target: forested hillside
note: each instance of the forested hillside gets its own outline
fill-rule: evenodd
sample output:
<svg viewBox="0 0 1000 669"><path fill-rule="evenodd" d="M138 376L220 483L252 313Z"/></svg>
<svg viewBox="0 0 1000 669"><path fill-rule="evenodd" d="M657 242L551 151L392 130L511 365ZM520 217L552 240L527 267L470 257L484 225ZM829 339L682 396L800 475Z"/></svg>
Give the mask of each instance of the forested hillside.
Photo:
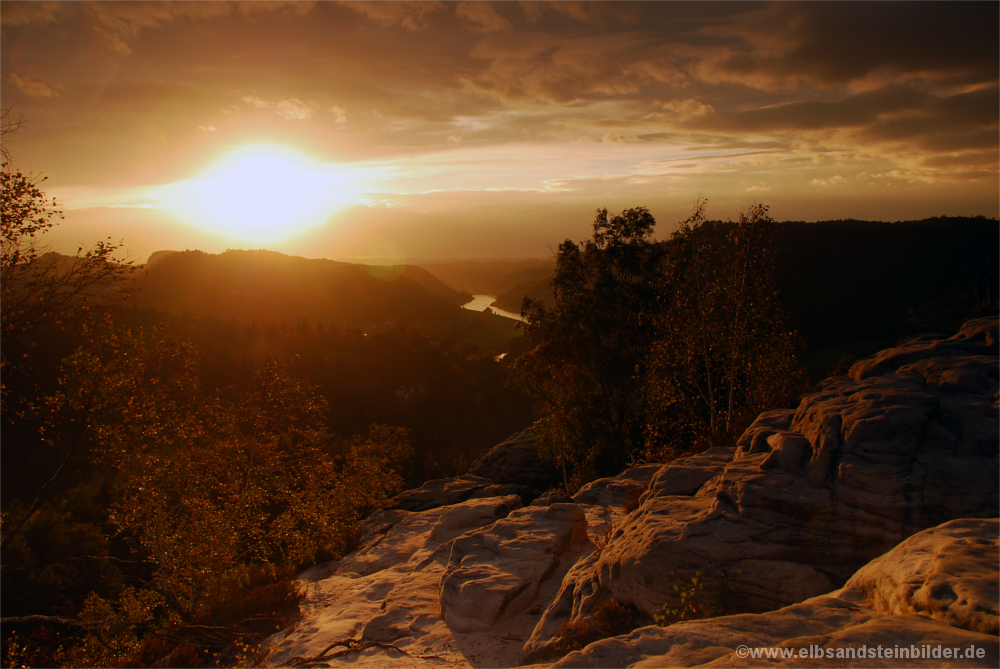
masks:
<svg viewBox="0 0 1000 669"><path fill-rule="evenodd" d="M235 320L241 324L294 323L299 320L319 321L339 329L363 327L367 324L384 325L386 321L434 324L439 327L457 318L457 308L471 298L447 287L426 271L412 266L370 266L288 256L276 252L232 250L216 255L195 251L155 254L155 261L136 276L133 301L140 306L176 313L187 312L193 316Z"/></svg>
<svg viewBox="0 0 1000 669"><path fill-rule="evenodd" d="M997 250L1000 246L1000 227L994 218L943 217L893 223L856 220L776 223L773 241L774 283L788 316L788 323L806 342L803 361L814 380L820 379L841 358L869 354L907 334L930 331L952 332L969 318L979 315L977 302L988 302L989 285L997 296ZM552 306L551 276L518 286L498 296L497 306L517 312L525 296ZM725 231L733 224L710 220L706 225Z"/></svg>

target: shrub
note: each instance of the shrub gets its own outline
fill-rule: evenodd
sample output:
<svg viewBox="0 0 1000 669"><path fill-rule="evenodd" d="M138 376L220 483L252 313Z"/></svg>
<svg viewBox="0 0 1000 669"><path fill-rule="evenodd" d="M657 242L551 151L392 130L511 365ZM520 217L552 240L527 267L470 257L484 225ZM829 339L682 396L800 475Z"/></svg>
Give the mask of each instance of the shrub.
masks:
<svg viewBox="0 0 1000 669"><path fill-rule="evenodd" d="M736 612L738 608L739 586L732 582L728 574L724 571L717 578L706 578L702 571L698 571L687 581L677 578L673 588L680 600L680 607L672 608L664 604L653 616L655 623L663 628L676 622L729 615ZM737 570L733 577L739 577L742 572Z"/></svg>
<svg viewBox="0 0 1000 669"><path fill-rule="evenodd" d="M554 647L554 651L562 655L582 648L598 640L629 633L636 628L642 616L632 603L613 597L603 597L596 600L593 606L590 618L568 622L559 629L560 637Z"/></svg>

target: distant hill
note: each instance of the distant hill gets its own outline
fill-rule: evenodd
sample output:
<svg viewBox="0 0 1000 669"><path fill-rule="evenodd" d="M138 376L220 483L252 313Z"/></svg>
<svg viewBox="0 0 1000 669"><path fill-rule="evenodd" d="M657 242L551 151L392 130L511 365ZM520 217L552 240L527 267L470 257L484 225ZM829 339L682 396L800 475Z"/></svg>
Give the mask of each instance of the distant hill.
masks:
<svg viewBox="0 0 1000 669"><path fill-rule="evenodd" d="M554 259L547 258L518 260L466 260L451 262L419 262L418 266L426 270L453 289L475 294L499 295L523 283L545 280L552 274L555 264ZM519 311L520 303L514 311Z"/></svg>
<svg viewBox="0 0 1000 669"><path fill-rule="evenodd" d="M239 323L296 323L302 319L340 328L362 328L368 325L382 326L393 323L441 323L461 318L460 305L468 301L468 297L446 286L425 270L412 266L371 266L289 256L274 252L230 250L220 254L210 254L199 251L157 252L136 279L134 299L136 306L192 316L235 320Z"/></svg>
<svg viewBox="0 0 1000 669"><path fill-rule="evenodd" d="M554 298L549 283L554 273L551 269L547 275L520 283L498 294L494 305L507 310L520 313L524 297L528 297L541 302L547 307L554 307Z"/></svg>

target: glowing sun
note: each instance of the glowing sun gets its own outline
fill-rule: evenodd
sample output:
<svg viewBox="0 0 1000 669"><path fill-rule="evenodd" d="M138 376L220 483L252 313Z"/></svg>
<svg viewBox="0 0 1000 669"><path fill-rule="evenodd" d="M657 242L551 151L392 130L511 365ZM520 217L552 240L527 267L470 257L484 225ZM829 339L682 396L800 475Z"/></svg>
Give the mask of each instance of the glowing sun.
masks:
<svg viewBox="0 0 1000 669"><path fill-rule="evenodd" d="M210 167L197 178L177 185L181 192L177 211L192 224L222 236L249 241L267 241L287 238L324 223L336 205L342 175L289 149L266 146L251 146L234 151Z"/></svg>

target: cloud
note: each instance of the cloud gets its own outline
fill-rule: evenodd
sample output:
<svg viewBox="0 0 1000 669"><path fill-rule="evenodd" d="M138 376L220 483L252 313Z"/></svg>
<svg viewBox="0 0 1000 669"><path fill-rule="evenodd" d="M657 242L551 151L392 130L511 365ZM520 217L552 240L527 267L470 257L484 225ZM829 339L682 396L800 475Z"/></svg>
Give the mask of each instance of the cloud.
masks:
<svg viewBox="0 0 1000 669"><path fill-rule="evenodd" d="M251 105L257 108L267 108L271 106L269 103L260 98L256 96L242 96L241 99L245 104Z"/></svg>
<svg viewBox="0 0 1000 669"><path fill-rule="evenodd" d="M211 132L216 132L217 128L213 125L208 125L210 126L198 126L198 130L202 131Z"/></svg>
<svg viewBox="0 0 1000 669"><path fill-rule="evenodd" d="M455 12L457 17L464 19L470 23L474 31L485 33L509 30L511 26L507 20L498 14L492 4L488 2L478 1L474 2L458 2Z"/></svg>
<svg viewBox="0 0 1000 669"><path fill-rule="evenodd" d="M997 3L773 3L755 11L744 20L714 27L711 33L722 41L721 48L704 53L698 68L704 80L729 82L765 89L782 89L799 80L822 86L841 85L877 74L887 81L898 75L937 79L955 77L978 81L995 79L1000 69L996 55L998 48L996 25L1000 19Z"/></svg>
<svg viewBox="0 0 1000 669"><path fill-rule="evenodd" d="M337 123L343 123L347 121L346 113L344 109L338 106L334 106L329 109L330 112L334 114L334 121Z"/></svg>
<svg viewBox="0 0 1000 669"><path fill-rule="evenodd" d="M703 117L703 121L693 116L695 126L724 130L756 132L774 130L809 130L858 126L875 121L882 116L920 107L930 100L930 95L910 88L893 86L827 102L811 100L767 105L735 112L725 112Z"/></svg>
<svg viewBox="0 0 1000 669"><path fill-rule="evenodd" d="M713 106L704 104L693 98L682 100L676 100L662 103L662 111L646 115L643 120L654 120L672 123L683 122L705 117L714 114L715 110Z"/></svg>
<svg viewBox="0 0 1000 669"><path fill-rule="evenodd" d="M21 77L16 74L11 73L7 78L16 88L28 96L42 98L48 98L59 97L59 93L52 87L42 82L36 81L28 77Z"/></svg>
<svg viewBox="0 0 1000 669"><path fill-rule="evenodd" d="M834 185L846 182L847 180L842 176L838 174L828 178L823 179L815 178L810 181L811 184L823 186Z"/></svg>
<svg viewBox="0 0 1000 669"><path fill-rule="evenodd" d="M351 1L339 3L354 12L384 26L400 25L410 31L420 31L428 27L433 15L446 9L445 3L434 0L419 0L410 2L357 2Z"/></svg>
<svg viewBox="0 0 1000 669"><path fill-rule="evenodd" d="M560 0L552 2L525 1L521 0L519 6L529 21L536 22L541 20L549 13L559 14L570 17L580 22L590 25L606 25L610 23L632 23L638 20L640 13L637 3L611 2L584 2L573 0Z"/></svg>
<svg viewBox="0 0 1000 669"><path fill-rule="evenodd" d="M581 100L596 100L637 95L644 86L656 83L681 84L684 76L676 63L669 45L658 44L650 36L627 33L613 33L566 38L540 33L506 33L488 36L474 48L470 54L474 59L486 61L486 68L475 74L465 75L461 79L467 88L506 101L545 101L566 104Z"/></svg>
<svg viewBox="0 0 1000 669"><path fill-rule="evenodd" d="M312 115L312 111L309 104L295 98L284 100L275 103L274 107L278 114L287 120L302 120L309 119Z"/></svg>
<svg viewBox="0 0 1000 669"><path fill-rule="evenodd" d="M179 20L202 21L232 16L250 16L267 12L279 12L302 16L309 13L316 5L315 1L295 2L255 1L250 2L160 2L14 3L5 3L2 18L3 25L19 25L51 21L60 17L66 17L74 23L76 29L86 25L96 34L105 47L123 56L131 55L131 45L144 30L159 28Z"/></svg>
<svg viewBox="0 0 1000 669"><path fill-rule="evenodd" d="M305 120L311 118L314 110L318 105L314 102L305 102L297 98L292 98L271 102L255 95L250 96L241 96L241 100L245 105L249 105L259 109L272 109L286 120ZM336 122L346 121L344 110L339 107L334 107L329 110L337 114Z"/></svg>
<svg viewBox="0 0 1000 669"><path fill-rule="evenodd" d="M3 10L0 14L0 25L9 26L25 25L31 23L38 25L49 22L53 20L59 7L59 3L49 2L10 2L3 5Z"/></svg>
<svg viewBox="0 0 1000 669"><path fill-rule="evenodd" d="M616 133L608 133L603 136L602 141L606 143L638 143L640 140L635 134L627 134L623 136Z"/></svg>
<svg viewBox="0 0 1000 669"><path fill-rule="evenodd" d="M769 187L761 185L757 185L746 188L746 192L766 191L770 191Z"/></svg>

